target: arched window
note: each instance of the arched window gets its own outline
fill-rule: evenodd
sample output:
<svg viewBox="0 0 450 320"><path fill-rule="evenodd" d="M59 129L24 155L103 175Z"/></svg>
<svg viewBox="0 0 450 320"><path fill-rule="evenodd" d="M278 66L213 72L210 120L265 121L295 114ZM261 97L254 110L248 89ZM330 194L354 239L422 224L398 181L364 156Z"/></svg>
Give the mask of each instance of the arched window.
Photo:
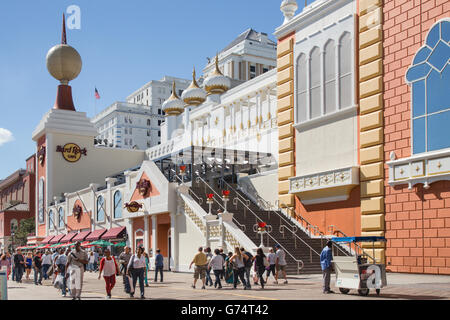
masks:
<svg viewBox="0 0 450 320"><path fill-rule="evenodd" d="M114 217L115 219L120 218L122 218L122 196L120 191L116 191L114 195Z"/></svg>
<svg viewBox="0 0 450 320"><path fill-rule="evenodd" d="M54 230L55 228L54 229L55 224L54 217L54 213L52 209L51 211L50 209L48 217L49 219L48 225L49 223L49 228L50 230Z"/></svg>
<svg viewBox="0 0 450 320"><path fill-rule="evenodd" d="M329 40L325 46L325 63L324 67L325 71L324 73L325 77L325 114L331 113L336 111L336 70L335 66L336 62L335 48L335 44L333 40Z"/></svg>
<svg viewBox="0 0 450 320"><path fill-rule="evenodd" d="M348 107L352 105L352 96L353 98L352 89L352 46L350 33L345 32L340 39L339 52L339 98L340 96L339 103L341 109Z"/></svg>
<svg viewBox="0 0 450 320"><path fill-rule="evenodd" d="M104 221L105 215L105 209L104 211L105 206L105 202L103 197L101 196L100 195L97 199L97 209L96 220L99 221Z"/></svg>
<svg viewBox="0 0 450 320"><path fill-rule="evenodd" d="M60 228L64 228L65 223L64 210L62 207L60 207L58 213L58 227Z"/></svg>
<svg viewBox="0 0 450 320"><path fill-rule="evenodd" d="M321 116L322 112L321 95L321 70L320 55L320 51L318 47L314 47L311 52L310 57L310 108L311 112L310 113L310 118L312 119Z"/></svg>
<svg viewBox="0 0 450 320"><path fill-rule="evenodd" d="M44 180L42 177L39 181L38 194L38 221L39 223L43 223L45 222L44 217L44 201L45 185Z"/></svg>
<svg viewBox="0 0 450 320"><path fill-rule="evenodd" d="M428 34L424 44L418 51L415 56L411 65L406 74L406 80L412 87L412 150L414 154L438 150L450 147L450 90L450 69L449 65L450 57L450 22L447 17L433 25Z"/></svg>
<svg viewBox="0 0 450 320"><path fill-rule="evenodd" d="M307 120L307 74L306 55L302 54L298 57L297 64L297 122L302 122Z"/></svg>

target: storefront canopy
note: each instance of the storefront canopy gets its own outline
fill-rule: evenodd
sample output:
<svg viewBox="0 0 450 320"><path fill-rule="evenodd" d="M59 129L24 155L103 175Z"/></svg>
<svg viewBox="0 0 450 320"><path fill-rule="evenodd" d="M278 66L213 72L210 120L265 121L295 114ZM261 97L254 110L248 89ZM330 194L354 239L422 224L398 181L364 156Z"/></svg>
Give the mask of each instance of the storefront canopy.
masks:
<svg viewBox="0 0 450 320"><path fill-rule="evenodd" d="M55 244L60 243L61 239L66 235L64 234L59 234L61 235L57 235L52 239L51 240L49 243L51 244Z"/></svg>
<svg viewBox="0 0 450 320"><path fill-rule="evenodd" d="M92 231L83 231L79 233L72 239L73 242L80 241L84 241L86 238L91 232Z"/></svg>
<svg viewBox="0 0 450 320"><path fill-rule="evenodd" d="M72 239L78 234L76 233L70 233L66 235L59 241L62 243L72 242Z"/></svg>
<svg viewBox="0 0 450 320"><path fill-rule="evenodd" d="M123 238L126 232L126 227L122 226L124 227L119 227L113 228L109 230L103 235L101 237L102 240L117 239Z"/></svg>
<svg viewBox="0 0 450 320"><path fill-rule="evenodd" d="M107 232L107 229L99 229L91 232L85 239L87 241L92 241L99 240L101 236Z"/></svg>
<svg viewBox="0 0 450 320"><path fill-rule="evenodd" d="M41 243L44 244L48 244L52 238L55 236L51 235L53 236L49 236L44 239Z"/></svg>

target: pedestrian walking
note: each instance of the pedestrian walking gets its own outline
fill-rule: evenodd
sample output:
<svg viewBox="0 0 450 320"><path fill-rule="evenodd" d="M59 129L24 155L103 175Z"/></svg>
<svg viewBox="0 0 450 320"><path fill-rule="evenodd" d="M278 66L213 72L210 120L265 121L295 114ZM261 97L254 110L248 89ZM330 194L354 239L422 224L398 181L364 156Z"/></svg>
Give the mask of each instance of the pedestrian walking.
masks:
<svg viewBox="0 0 450 320"><path fill-rule="evenodd" d="M25 261L26 281L27 280L29 280L29 276L31 272L32 266L32 253L30 252L28 252Z"/></svg>
<svg viewBox="0 0 450 320"><path fill-rule="evenodd" d="M330 288L330 282L332 267L332 241L328 241L325 247L322 251L320 256L321 270L322 268L323 278L323 293L325 294L334 293Z"/></svg>
<svg viewBox="0 0 450 320"><path fill-rule="evenodd" d="M42 262L42 269L44 280L47 280L49 277L47 273L50 268L52 264L52 260L50 251L47 250L42 256L41 258Z"/></svg>
<svg viewBox="0 0 450 320"><path fill-rule="evenodd" d="M276 244L275 247L277 249L275 254L276 256L276 266L275 283L278 284L278 280L280 271L282 272L284 279L285 279L284 284L286 284L289 282L287 281L286 266L287 264L285 258L285 253L284 251L279 244Z"/></svg>
<svg viewBox="0 0 450 320"><path fill-rule="evenodd" d="M14 254L15 275L16 281L17 283L21 283L22 282L22 278L25 267L25 260L21 252L21 249L17 249L16 252L15 256Z"/></svg>
<svg viewBox="0 0 450 320"><path fill-rule="evenodd" d="M89 256L87 269L89 272L93 272L95 270L94 268L95 256L93 251L90 251Z"/></svg>
<svg viewBox="0 0 450 320"><path fill-rule="evenodd" d="M81 300L81 293L82 291L85 267L84 265L88 263L88 256L86 252L81 248L81 243L79 240L75 245L75 250L70 252L67 260L66 267L67 272L65 277L70 279L69 284L72 296L72 300Z"/></svg>
<svg viewBox="0 0 450 320"><path fill-rule="evenodd" d="M162 254L161 255L160 250L159 247L156 251L155 262L155 280L154 278L155 283L157 282L158 272L160 273L160 282L163 282L163 274L164 262L164 258Z"/></svg>
<svg viewBox="0 0 450 320"><path fill-rule="evenodd" d="M65 251L63 248L59 249L59 253L56 257L54 262L55 266L56 271L57 270L58 274L62 276L62 282L60 287L62 296L66 298L67 285L66 272L67 256Z"/></svg>
<svg viewBox="0 0 450 320"><path fill-rule="evenodd" d="M235 283L234 282L233 271L233 262L230 261L230 260L233 255L233 253L231 252L229 252L227 257L225 259L225 265L226 265L224 278L225 278L226 283L231 284Z"/></svg>
<svg viewBox="0 0 450 320"><path fill-rule="evenodd" d="M209 286L212 286L213 284L210 273L211 270L208 266L206 269L206 281L205 283L206 287L209 283ZM205 254L207 258L207 263L209 266L209 263L213 256L211 252L211 248L207 247L205 250Z"/></svg>
<svg viewBox="0 0 450 320"><path fill-rule="evenodd" d="M224 252L225 251L221 248L218 250L220 251L220 255L221 255L224 261L226 260L227 256ZM221 279L224 279L225 277L225 270L226 272L225 268L224 268L221 274Z"/></svg>
<svg viewBox="0 0 450 320"><path fill-rule="evenodd" d="M207 266L207 258L205 254L203 252L203 248L199 246L198 251L198 252L194 257L191 263L190 264L189 268L190 270L192 266L194 263L194 281L192 286L195 290L197 280L200 278L202 282L202 289L205 289L206 268Z"/></svg>
<svg viewBox="0 0 450 320"><path fill-rule="evenodd" d="M6 269L7 275L7 280L9 280L9 275L11 272L11 264L10 259L8 259L7 253L4 253L0 258L0 269L1 271L4 267Z"/></svg>
<svg viewBox="0 0 450 320"><path fill-rule="evenodd" d="M144 251L145 263L145 269L144 278L145 286L148 287L149 287L148 282L148 278L149 264L150 262L148 254L145 252Z"/></svg>
<svg viewBox="0 0 450 320"><path fill-rule="evenodd" d="M267 256L268 261L270 266L266 267L267 272L266 274L266 278L265 282L267 283L271 272L274 278L276 274L275 268L276 270L276 256L272 247L269 249L269 253Z"/></svg>
<svg viewBox="0 0 450 320"><path fill-rule="evenodd" d="M15 253L12 254L10 253L11 268L12 272L12 281L15 281L16 279L16 270L14 261Z"/></svg>
<svg viewBox="0 0 450 320"><path fill-rule="evenodd" d="M251 277L250 275L253 264L253 255L242 247L240 250L243 255L244 253L246 257L247 257L244 262L245 268L245 274L247 286L248 289L251 289Z"/></svg>
<svg viewBox="0 0 450 320"><path fill-rule="evenodd" d="M208 267L212 269L215 276L215 280L214 285L215 288L220 289L222 288L221 280L220 278L223 273L224 267L224 263L225 263L224 259L220 253L220 249L215 249L214 254L215 252L215 256L211 258L209 262Z"/></svg>
<svg viewBox="0 0 450 320"><path fill-rule="evenodd" d="M96 249L95 251L94 249L94 261L93 266L95 273L98 269L99 265L99 254Z"/></svg>
<svg viewBox="0 0 450 320"><path fill-rule="evenodd" d="M119 269L117 263L115 259L111 254L110 249L105 249L104 252L105 257L102 258L100 262L99 273L98 279L100 279L103 271L103 277L105 281L107 297L106 295L106 299L111 299L111 292L115 285L116 281L116 277L119 273Z"/></svg>
<svg viewBox="0 0 450 320"><path fill-rule="evenodd" d="M43 275L41 253L39 250L34 257L33 260L34 277L34 281L35 285L42 285L42 281Z"/></svg>
<svg viewBox="0 0 450 320"><path fill-rule="evenodd" d="M132 277L133 283L133 287L130 293L130 297L134 297L134 293L136 286L137 279L139 281L139 285L140 289L141 299L145 299L144 292L144 279L145 263L144 248L140 246L137 250L137 253L133 255L130 259L127 267L128 271L128 275Z"/></svg>
<svg viewBox="0 0 450 320"><path fill-rule="evenodd" d="M131 257L131 248L129 247L125 247L123 252L119 255L119 261L121 270L120 270L123 275L123 281L125 292L129 294L131 291L130 284L128 280L127 274L128 274L127 270L129 261Z"/></svg>
<svg viewBox="0 0 450 320"><path fill-rule="evenodd" d="M244 290L247 290L248 287L245 280L245 267L244 260L248 259L248 256L241 252L240 248L236 246L234 254L231 258L229 262L233 262L233 288L235 289L237 288L238 278L240 279L244 287Z"/></svg>
<svg viewBox="0 0 450 320"><path fill-rule="evenodd" d="M264 289L264 286L265 282L263 278L266 266L270 265L269 264L269 263L266 256L263 251L262 248L258 248L256 256L253 258L255 267L255 271L259 279L259 283L260 283L262 289Z"/></svg>

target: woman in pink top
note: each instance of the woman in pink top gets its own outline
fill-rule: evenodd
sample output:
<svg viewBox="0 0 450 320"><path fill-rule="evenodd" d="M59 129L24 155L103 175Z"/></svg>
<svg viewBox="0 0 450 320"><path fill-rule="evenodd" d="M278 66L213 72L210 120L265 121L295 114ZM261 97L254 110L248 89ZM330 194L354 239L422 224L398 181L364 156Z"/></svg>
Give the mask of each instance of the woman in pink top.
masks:
<svg viewBox="0 0 450 320"><path fill-rule="evenodd" d="M5 254L0 257L0 270L2 270L4 266L5 268L6 266L7 276L8 281L9 279L9 275L11 271L11 263L9 258L8 260L7 254Z"/></svg>
<svg viewBox="0 0 450 320"><path fill-rule="evenodd" d="M107 299L111 299L111 292L116 282L115 275L119 273L117 263L115 259L111 254L109 249L104 250L105 257L100 261L99 274L98 278L99 280L103 271L103 275L106 285Z"/></svg>

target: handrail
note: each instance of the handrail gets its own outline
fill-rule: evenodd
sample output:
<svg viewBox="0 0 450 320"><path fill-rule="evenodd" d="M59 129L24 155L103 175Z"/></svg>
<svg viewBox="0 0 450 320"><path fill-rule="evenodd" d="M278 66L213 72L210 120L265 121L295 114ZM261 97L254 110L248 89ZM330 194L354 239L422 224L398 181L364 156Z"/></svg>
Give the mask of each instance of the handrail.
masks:
<svg viewBox="0 0 450 320"><path fill-rule="evenodd" d="M283 248L283 249L293 260L297 262L298 273L303 268L304 264L302 260L301 259L297 259L285 248L281 245L279 246ZM263 222L254 211L249 208L238 196L233 199L233 203L236 207L237 205L237 201L241 202L241 204L245 206L255 217L255 218L261 222ZM199 176L198 178L197 176L197 184L200 180L207 186L217 195L217 194L209 184L203 179ZM278 243L278 241L268 233L267 232L267 236L271 238L275 243ZM310 246L305 243L305 244L313 250ZM232 220L235 220L234 216ZM300 266L301 263L301 268Z"/></svg>
<svg viewBox="0 0 450 320"><path fill-rule="evenodd" d="M199 184L200 179L204 184L206 186L218 197L221 198L221 196L210 186L209 185L206 181L199 176L196 179L196 183ZM224 211L225 209L225 207L221 204L219 203L215 197L213 197L213 199ZM206 187L205 188L206 190Z"/></svg>
<svg viewBox="0 0 450 320"><path fill-rule="evenodd" d="M188 188L188 191L193 195L194 195L200 205L204 204L203 203L203 198L199 197L191 188ZM174 177L175 177L182 183L183 183L182 179L179 179L181 178L177 175L174 175Z"/></svg>
<svg viewBox="0 0 450 320"><path fill-rule="evenodd" d="M318 229L318 227L312 224L306 219L301 215L298 214L292 209L285 204L278 200L276 200L276 206L280 209L281 209L280 205L288 211L292 213L296 220L300 219L300 222L309 233L310 237L311 235L311 231L313 231L315 236L317 234L322 237L326 235ZM303 225L306 224L306 226Z"/></svg>
<svg viewBox="0 0 450 320"><path fill-rule="evenodd" d="M312 252L316 253L319 257L320 255L320 253L319 253L309 245L302 239L286 226L284 225L280 225L279 232L284 235L284 231L285 227L287 229L296 237L308 247L309 247L310 251L310 257L312 263Z"/></svg>
<svg viewBox="0 0 450 320"><path fill-rule="evenodd" d="M249 204L251 203L249 199L245 199L242 195L240 195L238 191L235 189L229 184L224 180L226 179L221 178L220 180L230 189L239 197L247 203L247 205L251 205Z"/></svg>

